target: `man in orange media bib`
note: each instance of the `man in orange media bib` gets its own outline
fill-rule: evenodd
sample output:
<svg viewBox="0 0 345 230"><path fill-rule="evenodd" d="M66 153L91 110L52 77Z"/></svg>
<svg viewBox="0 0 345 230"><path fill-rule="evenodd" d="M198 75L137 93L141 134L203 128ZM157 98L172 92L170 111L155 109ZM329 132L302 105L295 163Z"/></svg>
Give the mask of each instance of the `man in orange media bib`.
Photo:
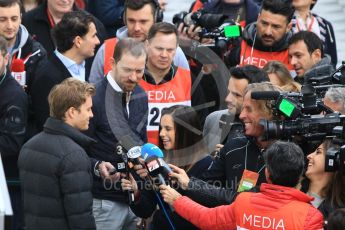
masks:
<svg viewBox="0 0 345 230"><path fill-rule="evenodd" d="M148 142L153 143L158 145L158 134L161 110L166 107L178 104L183 105L189 105L193 104L191 96L192 80L189 70L173 65L173 61L178 45L178 33L176 27L172 24L164 22L160 22L153 25L149 31L148 35L148 39L146 43L147 47L147 60L146 67L143 79L139 84L146 92L148 96L149 108L147 132Z"/></svg>
<svg viewBox="0 0 345 230"><path fill-rule="evenodd" d="M292 35L291 28L292 26L291 21L294 11L291 4L289 1L277 0L264 0L262 4L261 11L256 22L248 24L243 31L243 34L241 43L231 51L227 58L227 61L230 66L235 66L239 64L241 66L249 64L262 68L268 62L272 60L277 60L286 65L289 70L293 69L289 63L287 47L288 49L288 40Z"/></svg>

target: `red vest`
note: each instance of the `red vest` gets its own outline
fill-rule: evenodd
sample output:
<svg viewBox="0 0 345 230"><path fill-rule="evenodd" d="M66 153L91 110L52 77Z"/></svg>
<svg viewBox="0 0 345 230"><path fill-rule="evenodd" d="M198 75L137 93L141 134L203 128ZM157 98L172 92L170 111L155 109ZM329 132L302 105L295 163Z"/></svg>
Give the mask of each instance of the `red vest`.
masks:
<svg viewBox="0 0 345 230"><path fill-rule="evenodd" d="M178 67L173 79L165 83L157 85L151 84L143 80L140 81L139 85L144 89L148 96L149 107L148 122L147 130L148 142L158 145L159 135L158 133L161 114L162 109L168 107L179 104L191 106L191 89L192 83L190 73L190 71L182 68Z"/></svg>
<svg viewBox="0 0 345 230"><path fill-rule="evenodd" d="M241 47L240 62L240 66L248 65L248 64L256 66L260 68L263 68L267 62L275 60L278 61L282 62L288 69L289 70L293 70L293 66L289 64L289 61L288 50L281 51L277 52L272 52L260 51L255 49L250 46L243 40L242 39Z"/></svg>
<svg viewBox="0 0 345 230"><path fill-rule="evenodd" d="M104 66L103 68L104 72L104 76L112 69L110 59L113 55L115 49L116 43L117 45L118 39L116 38L111 38L104 41Z"/></svg>

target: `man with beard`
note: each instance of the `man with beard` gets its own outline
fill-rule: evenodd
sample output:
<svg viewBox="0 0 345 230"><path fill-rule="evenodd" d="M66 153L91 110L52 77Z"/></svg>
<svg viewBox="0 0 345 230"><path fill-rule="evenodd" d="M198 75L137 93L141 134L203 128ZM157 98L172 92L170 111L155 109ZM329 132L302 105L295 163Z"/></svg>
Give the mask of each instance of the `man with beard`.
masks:
<svg viewBox="0 0 345 230"><path fill-rule="evenodd" d="M288 41L291 36L291 24L290 22L294 11L289 1L277 0L263 0L262 7L257 21L246 26L243 32L243 38L240 45L231 50L227 58L228 65L233 66L240 64L241 66L249 64L262 68L268 61L275 60L279 61L286 65L290 70L292 69L289 64L287 46L288 48Z"/></svg>
<svg viewBox="0 0 345 230"><path fill-rule="evenodd" d="M128 150L130 147L143 145L147 141L146 130L148 105L147 96L143 89L138 85L143 76L145 67L146 53L144 44L132 38L120 39L115 48L115 51L111 60L112 70L100 81L96 85L97 92L93 99L93 111L94 117L91 119L88 134L98 142L90 148L88 152L92 158L94 171L95 175L93 185L93 213L96 221L97 229L107 230L120 229L135 229L136 223L136 217L129 207L128 202L128 194L123 192L118 181L119 177L118 172L111 176L110 171L119 164L123 163L123 158L117 152L117 144L120 144Z"/></svg>
<svg viewBox="0 0 345 230"><path fill-rule="evenodd" d="M329 77L334 70L331 60L330 56L324 54L324 50L322 42L318 36L314 32L306 31L300 31L292 36L289 41L289 45L288 49L290 62L294 69L297 75L294 80L302 84L313 81L317 81L322 78Z"/></svg>

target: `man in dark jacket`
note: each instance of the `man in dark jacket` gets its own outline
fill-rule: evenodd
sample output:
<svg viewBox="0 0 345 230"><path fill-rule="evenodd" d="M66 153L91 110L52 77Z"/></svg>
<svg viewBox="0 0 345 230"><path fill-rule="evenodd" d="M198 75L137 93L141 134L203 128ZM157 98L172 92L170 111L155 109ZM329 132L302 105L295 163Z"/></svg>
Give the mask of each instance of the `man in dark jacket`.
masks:
<svg viewBox="0 0 345 230"><path fill-rule="evenodd" d="M302 84L304 83L326 79L333 73L334 69L333 65L332 65L330 56L324 54L324 50L322 42L318 36L314 32L306 31L300 31L292 36L289 41L289 45L288 49L290 61L291 64L295 70L297 75L294 80Z"/></svg>
<svg viewBox="0 0 345 230"><path fill-rule="evenodd" d="M231 203L235 196L237 191L249 190L255 186L265 182L265 166L262 155L262 151L273 141L265 141L260 138L264 133L263 127L259 123L260 119L272 120L273 116L269 100L255 100L251 98L252 92L257 91L280 91L282 90L268 82L257 83L249 84L244 92L242 110L239 117L244 124L245 136L236 137L229 140L220 151L210 168L200 178L205 181L194 178L189 179L186 174L180 173L171 175L179 180L182 189L186 190L185 194L198 202L209 207L213 207ZM251 178L253 174L255 179Z"/></svg>
<svg viewBox="0 0 345 230"><path fill-rule="evenodd" d="M292 33L291 30L291 24L290 22L294 11L289 1L277 0L264 0L262 4L261 11L257 21L247 25L243 32L241 43L232 50L227 58L228 65L235 66L238 64L242 65L251 64L261 68L270 60L278 60L287 66L290 70L292 69L288 61L288 54L287 50L288 44L288 40Z"/></svg>
<svg viewBox="0 0 345 230"><path fill-rule="evenodd" d="M117 153L116 148L117 144L121 143L128 151L130 147L136 146L140 146L147 141L146 131L148 110L148 99L146 93L138 84L144 74L146 55L144 44L132 38L125 38L118 41L113 57L111 59L112 69L101 81L96 84L97 93L93 98L94 108L93 106L94 117L91 121L88 133L91 137L97 140L97 144L93 145L88 154L99 161L93 161L93 165L95 172L93 191L94 199L93 210L98 229L106 230L121 229L135 229L136 223L136 217L130 209L128 203L128 194L121 191L121 186L115 175L109 177L110 162L114 167L124 161L121 155Z"/></svg>
<svg viewBox="0 0 345 230"><path fill-rule="evenodd" d="M84 83L76 79L70 78L60 84L54 87L48 98L50 109L50 116L47 120L44 126L44 131L35 136L26 143L21 150L18 162L24 202L24 210L26 229L31 230L48 230L87 229L96 229L95 222L92 212L92 173L90 160L83 148L87 148L94 141L80 132L88 129L89 123L89 119L93 116L91 108L92 106L92 97L95 93L95 87L88 83Z"/></svg>
<svg viewBox="0 0 345 230"><path fill-rule="evenodd" d="M34 80L36 70L42 62L46 57L46 52L42 45L36 41L32 39L27 30L21 23L21 8L22 6L20 0L12 0L8 1L0 1L0 16L2 19L0 22L0 33L7 41L7 47L10 54L10 61L9 63L10 69L18 72L18 62L21 62L23 66L25 63L26 78L17 78L18 82L24 87L25 85L27 93L30 93L31 86ZM12 21L12 24L7 22Z"/></svg>
<svg viewBox="0 0 345 230"><path fill-rule="evenodd" d="M75 11L66 13L60 23L54 27L53 34L57 42L57 49L49 58L44 65L37 72L36 79L32 87L31 98L32 96L32 109L34 113L34 122L37 129L41 131L44 123L49 114L49 109L47 99L49 93L53 86L60 83L65 79L69 77L73 77L83 81L87 80L85 65L85 59L94 56L95 48L99 43L96 33L97 33L95 25L94 18L88 13L81 11Z"/></svg>
<svg viewBox="0 0 345 230"><path fill-rule="evenodd" d="M24 14L22 23L27 29L34 39L41 43L44 47L49 55L53 54L54 51L57 45L54 40L51 34L51 30L60 22L63 17L67 12L76 11L81 11L75 6L74 1L68 1L68 3L59 4L60 1L54 0L47 0L36 8ZM101 44L106 37L106 32L103 25L97 18L93 17L94 21L97 31L97 35L99 38ZM93 57L89 57L86 61L86 75L88 80L89 73L91 68Z"/></svg>
<svg viewBox="0 0 345 230"><path fill-rule="evenodd" d="M6 68L9 58L6 47L6 40L0 36L0 114L0 151L10 195L14 214L12 218L6 219L6 229L18 229L22 222L21 219L21 197L19 183L19 178L17 166L17 161L20 149L25 139L27 120L28 102L26 94L22 88L11 75L11 74Z"/></svg>

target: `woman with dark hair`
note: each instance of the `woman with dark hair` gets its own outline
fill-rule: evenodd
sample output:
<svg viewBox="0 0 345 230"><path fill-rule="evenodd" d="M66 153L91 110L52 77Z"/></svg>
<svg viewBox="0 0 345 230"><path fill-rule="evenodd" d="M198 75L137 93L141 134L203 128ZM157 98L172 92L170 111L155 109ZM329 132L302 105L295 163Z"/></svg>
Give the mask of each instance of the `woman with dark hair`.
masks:
<svg viewBox="0 0 345 230"><path fill-rule="evenodd" d="M192 107L180 105L176 105L171 107L163 109L160 122L159 135L160 135L159 146L164 151L164 157L166 162L184 168L189 176L197 177L211 165L212 159L207 153L202 134L202 128L197 113ZM150 229L170 229L169 224L162 209L156 210L157 204L161 198L159 192L155 193L154 188L138 188L137 182L136 184L134 180L129 181L129 180L122 179L122 186L123 190L134 189L136 199L135 204L131 205L132 211L138 216L144 218L149 218L153 213L153 217ZM185 220L169 208L168 207L167 211L172 223L175 227L175 229L197 229L195 226Z"/></svg>
<svg viewBox="0 0 345 230"><path fill-rule="evenodd" d="M204 143L200 121L196 112L191 106L176 105L171 107L162 109L162 112L159 130L160 139L159 140L159 147L165 152L165 161L169 163L184 168L188 173L193 167L193 176L196 176L204 170L207 169L211 162L211 160Z"/></svg>
<svg viewBox="0 0 345 230"><path fill-rule="evenodd" d="M308 160L308 166L305 174L306 178L302 183L302 191L306 192L309 195L314 197L314 201L312 201L313 206L319 209L323 214L325 219L327 219L329 214L336 209L343 208L345 207L345 176L338 170L334 172L326 172L325 169L326 154L328 149L333 148L333 150L340 150L339 146L332 144L332 140L326 139L315 151L307 156Z"/></svg>

